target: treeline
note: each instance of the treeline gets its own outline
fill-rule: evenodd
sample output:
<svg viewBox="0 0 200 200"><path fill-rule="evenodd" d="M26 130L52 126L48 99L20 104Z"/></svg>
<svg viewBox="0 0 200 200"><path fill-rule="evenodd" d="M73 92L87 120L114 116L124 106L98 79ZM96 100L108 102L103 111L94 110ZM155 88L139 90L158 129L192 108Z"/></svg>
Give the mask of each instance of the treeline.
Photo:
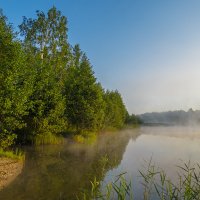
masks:
<svg viewBox="0 0 200 200"><path fill-rule="evenodd" d="M163 112L159 112L145 113L138 116L143 122L145 124L155 124L174 125L199 125L200 123L200 111L198 110L195 111L191 109L190 108L187 112L182 110L173 111Z"/></svg>
<svg viewBox="0 0 200 200"><path fill-rule="evenodd" d="M80 49L79 45L71 46L68 41L67 34L68 30L67 25L67 18L60 13L54 6L46 14L40 11L36 11L36 18L34 19L24 17L21 25L19 25L20 33L14 33L12 26L7 22L7 18L0 11L0 116L0 147L5 148L13 144L17 141L21 143L33 142L35 138L40 137L57 136L72 129L77 133L84 131L92 131L96 132L109 127L120 128L124 125L125 121L129 115L126 109L121 96L118 91L105 91L97 81L90 62L85 53Z"/></svg>

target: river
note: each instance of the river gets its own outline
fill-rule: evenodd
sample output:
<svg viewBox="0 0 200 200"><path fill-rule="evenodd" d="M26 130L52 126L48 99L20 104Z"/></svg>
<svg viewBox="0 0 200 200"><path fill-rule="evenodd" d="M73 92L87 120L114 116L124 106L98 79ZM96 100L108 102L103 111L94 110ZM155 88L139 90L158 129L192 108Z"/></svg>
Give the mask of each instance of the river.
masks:
<svg viewBox="0 0 200 200"><path fill-rule="evenodd" d="M150 159L155 165L165 169L170 178L174 178L177 170L176 166L188 161L200 163L200 128L196 127L143 127L136 129L125 130L114 133L105 133L98 136L97 141L92 144L76 144L68 140L61 145L51 145L32 147L25 147L26 159L22 173L7 187L0 192L0 199L5 200L62 200L67 199L72 200L78 198L75 196L80 196L83 190L89 189L91 185L90 181L96 177L104 185L110 181L115 180L116 176L123 172L126 172L126 178L132 182L134 190L135 199L142 199L142 186L138 170L144 170Z"/></svg>

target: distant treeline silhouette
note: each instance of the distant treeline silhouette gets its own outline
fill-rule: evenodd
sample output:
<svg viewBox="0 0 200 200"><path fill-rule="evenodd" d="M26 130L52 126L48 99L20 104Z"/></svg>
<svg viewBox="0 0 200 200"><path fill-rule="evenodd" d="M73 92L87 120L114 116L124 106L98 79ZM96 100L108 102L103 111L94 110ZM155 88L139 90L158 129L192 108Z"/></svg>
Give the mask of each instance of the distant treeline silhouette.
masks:
<svg viewBox="0 0 200 200"><path fill-rule="evenodd" d="M173 111L163 112L158 112L146 113L139 115L138 116L144 124L153 124L178 125L200 125L200 110L197 110L195 111L191 109L190 108L187 112L182 110Z"/></svg>

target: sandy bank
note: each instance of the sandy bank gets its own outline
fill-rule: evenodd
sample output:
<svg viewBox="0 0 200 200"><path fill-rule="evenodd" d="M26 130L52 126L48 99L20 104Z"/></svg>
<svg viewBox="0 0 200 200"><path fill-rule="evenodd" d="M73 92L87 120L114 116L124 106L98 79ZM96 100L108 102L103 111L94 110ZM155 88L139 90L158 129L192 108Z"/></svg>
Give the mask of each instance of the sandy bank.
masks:
<svg viewBox="0 0 200 200"><path fill-rule="evenodd" d="M0 190L1 190L14 180L21 172L23 167L23 161L14 160L9 158L1 158L0 156Z"/></svg>

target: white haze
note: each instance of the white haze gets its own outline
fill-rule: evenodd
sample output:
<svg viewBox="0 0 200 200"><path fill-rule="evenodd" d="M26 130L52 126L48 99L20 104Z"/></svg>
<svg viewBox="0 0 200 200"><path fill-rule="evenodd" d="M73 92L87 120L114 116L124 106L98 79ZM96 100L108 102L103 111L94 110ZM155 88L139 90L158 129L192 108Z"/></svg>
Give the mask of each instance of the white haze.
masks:
<svg viewBox="0 0 200 200"><path fill-rule="evenodd" d="M124 84L122 89L125 102L127 106L130 113L134 113L139 114L147 112L159 112L173 110L187 110L191 108L195 110L200 109L200 68L198 65L194 66L189 66L164 69L158 68L159 69L154 68L151 72L147 70L146 74L138 74L139 77L133 76L132 80L130 77L122 82L127 85L126 90Z"/></svg>

